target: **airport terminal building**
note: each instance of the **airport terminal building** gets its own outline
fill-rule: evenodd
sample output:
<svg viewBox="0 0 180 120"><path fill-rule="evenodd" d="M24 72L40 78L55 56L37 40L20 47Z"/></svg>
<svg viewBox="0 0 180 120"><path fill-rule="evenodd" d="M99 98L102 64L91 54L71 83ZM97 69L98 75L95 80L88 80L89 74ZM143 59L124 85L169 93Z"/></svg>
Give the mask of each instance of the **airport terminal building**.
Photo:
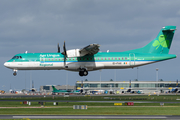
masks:
<svg viewBox="0 0 180 120"><path fill-rule="evenodd" d="M57 88L55 89L67 89L67 88L72 90L73 89L82 89L86 92L97 90L102 90L109 91L107 90L114 91L118 91L122 92L123 91L127 91L130 87L133 90L143 90L144 93L147 93L157 91L157 90L163 92L170 90L176 87L177 83L176 81L157 81L159 82L153 81L119 81L85 81L76 81L75 86L70 86L66 87L65 85L61 86L57 85L59 86L53 85ZM40 89L41 93L42 91L51 92L52 90L52 85L48 85L44 86L41 86ZM178 86L179 87L180 87L179 83Z"/></svg>
<svg viewBox="0 0 180 120"><path fill-rule="evenodd" d="M126 91L130 88L132 88L134 90L142 90L146 93L151 92L157 91L155 90L162 91L166 91L176 87L177 82L175 81L157 81L159 82L153 81L130 81L132 82L128 81L101 81L103 82L97 81L77 81L76 84L76 88L79 89L80 89L82 85L84 87L82 88L86 91L91 90L113 90L118 91L116 90L122 91ZM179 83L178 86L179 87L180 87Z"/></svg>

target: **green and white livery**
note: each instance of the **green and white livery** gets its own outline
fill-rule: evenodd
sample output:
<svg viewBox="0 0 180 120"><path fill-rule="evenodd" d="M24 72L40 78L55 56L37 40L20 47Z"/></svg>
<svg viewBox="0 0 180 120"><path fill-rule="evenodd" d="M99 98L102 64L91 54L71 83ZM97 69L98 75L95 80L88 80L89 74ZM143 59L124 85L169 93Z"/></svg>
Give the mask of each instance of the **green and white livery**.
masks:
<svg viewBox="0 0 180 120"><path fill-rule="evenodd" d="M91 71L103 69L118 69L131 68L149 64L166 60L174 58L176 58L176 55L172 54L168 54L170 49L171 44L173 39L174 33L176 29L176 26L164 26L160 31L157 37L144 47L137 49L121 52L99 52L99 47L101 47L97 44L92 44L85 47L81 49L66 50L65 44L65 42L63 47L64 51L60 54L60 49L58 45L58 52L56 53L23 53L15 55L13 58L8 61L4 63L4 66L8 68L13 69L14 72L13 75L16 75L18 70L64 70L75 71L79 72L80 77L81 76L86 76L88 75L88 71Z"/></svg>

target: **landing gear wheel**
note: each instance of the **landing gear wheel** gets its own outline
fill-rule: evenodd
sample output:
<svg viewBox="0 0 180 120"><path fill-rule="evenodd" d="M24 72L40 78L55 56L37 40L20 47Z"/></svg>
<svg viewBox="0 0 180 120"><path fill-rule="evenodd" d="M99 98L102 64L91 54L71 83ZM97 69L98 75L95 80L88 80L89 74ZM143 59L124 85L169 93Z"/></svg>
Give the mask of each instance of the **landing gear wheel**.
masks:
<svg viewBox="0 0 180 120"><path fill-rule="evenodd" d="M79 71L79 75L82 76L87 76L88 75L88 71L86 69L82 69Z"/></svg>
<svg viewBox="0 0 180 120"><path fill-rule="evenodd" d="M15 72L12 74L15 76L18 74Z"/></svg>
<svg viewBox="0 0 180 120"><path fill-rule="evenodd" d="M86 76L88 75L88 71L84 70L86 71L83 72L85 77Z"/></svg>
<svg viewBox="0 0 180 120"><path fill-rule="evenodd" d="M82 76L84 76L83 71L79 71L79 75Z"/></svg>

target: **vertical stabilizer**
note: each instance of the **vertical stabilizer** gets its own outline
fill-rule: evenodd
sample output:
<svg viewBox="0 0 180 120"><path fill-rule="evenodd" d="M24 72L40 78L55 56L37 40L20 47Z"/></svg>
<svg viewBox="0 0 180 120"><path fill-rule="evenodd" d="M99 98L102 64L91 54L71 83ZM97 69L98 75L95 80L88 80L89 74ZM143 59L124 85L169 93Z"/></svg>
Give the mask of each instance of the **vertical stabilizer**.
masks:
<svg viewBox="0 0 180 120"><path fill-rule="evenodd" d="M53 91L57 90L52 84Z"/></svg>
<svg viewBox="0 0 180 120"><path fill-rule="evenodd" d="M129 88L131 88L131 81L130 79Z"/></svg>
<svg viewBox="0 0 180 120"><path fill-rule="evenodd" d="M178 86L178 81L177 79L176 86L177 88Z"/></svg>
<svg viewBox="0 0 180 120"><path fill-rule="evenodd" d="M162 28L159 33L157 37L148 44L145 46L141 48L128 51L125 52L143 53L151 53L164 54L168 54L170 49L173 38L176 28L176 26L166 26Z"/></svg>

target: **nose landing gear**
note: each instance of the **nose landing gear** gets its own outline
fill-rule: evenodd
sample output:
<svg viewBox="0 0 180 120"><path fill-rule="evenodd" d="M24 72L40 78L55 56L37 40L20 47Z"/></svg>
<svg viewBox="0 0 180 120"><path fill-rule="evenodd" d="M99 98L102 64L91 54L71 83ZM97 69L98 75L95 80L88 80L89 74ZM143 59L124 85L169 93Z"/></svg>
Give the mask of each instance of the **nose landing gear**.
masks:
<svg viewBox="0 0 180 120"><path fill-rule="evenodd" d="M15 76L18 74L15 72L12 74Z"/></svg>
<svg viewBox="0 0 180 120"><path fill-rule="evenodd" d="M79 74L81 76L87 76L88 75L88 71L87 70L83 68L84 69L80 69Z"/></svg>
<svg viewBox="0 0 180 120"><path fill-rule="evenodd" d="M14 71L13 75L16 76L17 74L17 70L14 69L13 71Z"/></svg>

